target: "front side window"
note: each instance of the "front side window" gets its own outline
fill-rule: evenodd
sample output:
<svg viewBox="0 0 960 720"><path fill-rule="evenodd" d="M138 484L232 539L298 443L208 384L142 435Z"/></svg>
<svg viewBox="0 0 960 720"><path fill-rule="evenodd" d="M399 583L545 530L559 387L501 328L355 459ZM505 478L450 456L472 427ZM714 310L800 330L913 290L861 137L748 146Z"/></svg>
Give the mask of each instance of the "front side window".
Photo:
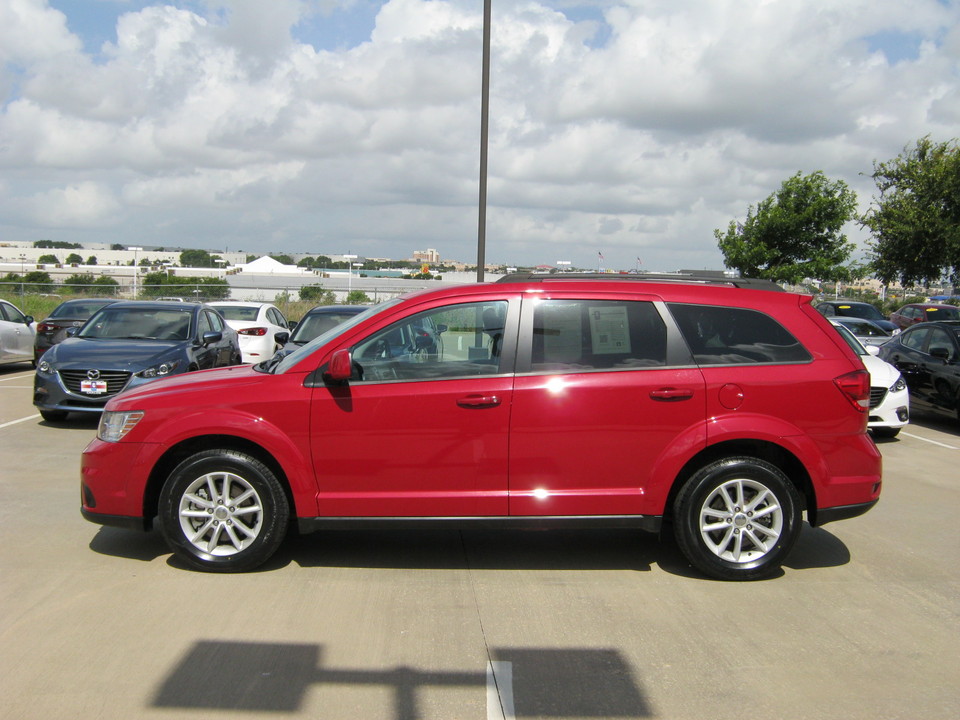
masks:
<svg viewBox="0 0 960 720"><path fill-rule="evenodd" d="M353 348L354 373L353 382L428 380L500 374L505 323L508 303L504 300L442 307L409 316L371 335Z"/></svg>
<svg viewBox="0 0 960 720"><path fill-rule="evenodd" d="M582 371L602 369L627 369L666 365L666 328L653 303L642 301L596 300L572 300L545 300L538 302L534 311L531 368L533 372Z"/></svg>
<svg viewBox="0 0 960 720"><path fill-rule="evenodd" d="M902 337L901 342L905 347L922 352L924 349L925 342L930 328L922 327L924 328L918 328L907 333Z"/></svg>
<svg viewBox="0 0 960 720"><path fill-rule="evenodd" d="M707 365L809 362L813 358L793 335L772 317L758 311L740 308L679 304L668 304L669 308L677 323L698 364Z"/></svg>
<svg viewBox="0 0 960 720"><path fill-rule="evenodd" d="M929 343L927 352L931 355L935 355L935 349L946 353L945 358L955 359L956 352L953 340L948 332L939 327L931 329Z"/></svg>

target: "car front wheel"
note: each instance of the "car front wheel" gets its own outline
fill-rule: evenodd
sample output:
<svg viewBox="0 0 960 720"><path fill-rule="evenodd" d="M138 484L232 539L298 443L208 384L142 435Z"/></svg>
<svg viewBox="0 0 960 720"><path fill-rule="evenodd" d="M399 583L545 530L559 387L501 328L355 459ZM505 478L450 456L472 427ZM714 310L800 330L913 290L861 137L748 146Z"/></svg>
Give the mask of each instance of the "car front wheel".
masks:
<svg viewBox="0 0 960 720"><path fill-rule="evenodd" d="M675 507L675 534L681 550L692 565L711 577L727 580L754 580L769 576L778 570L800 533L801 523L800 495L782 471L768 462L751 457L733 457L716 461L702 468L687 481L678 495Z"/></svg>
<svg viewBox="0 0 960 720"><path fill-rule="evenodd" d="M281 485L270 468L255 458L242 452L224 449L213 449L198 453L181 462L170 475L161 491L159 513L161 531L172 550L192 567L212 572L239 572L253 569L271 557L284 538L289 517L289 503Z"/></svg>

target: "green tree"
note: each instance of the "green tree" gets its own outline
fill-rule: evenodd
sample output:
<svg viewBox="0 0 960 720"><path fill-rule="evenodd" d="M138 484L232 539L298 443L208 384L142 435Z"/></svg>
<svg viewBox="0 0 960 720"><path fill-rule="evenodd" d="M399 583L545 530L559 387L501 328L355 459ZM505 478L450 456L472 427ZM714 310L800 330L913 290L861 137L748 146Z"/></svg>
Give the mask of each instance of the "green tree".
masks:
<svg viewBox="0 0 960 720"><path fill-rule="evenodd" d="M182 267L214 267L213 259L209 252L205 250L186 250L180 253L179 262Z"/></svg>
<svg viewBox="0 0 960 720"><path fill-rule="evenodd" d="M784 181L780 189L758 204L757 208L749 207L745 223L731 221L725 233L718 229L714 233L727 267L738 270L744 276L796 283L808 277L824 280L847 279L849 272L845 265L855 247L841 231L842 227L856 217L856 194L841 180L831 181L821 171L805 176L799 173Z"/></svg>
<svg viewBox="0 0 960 720"><path fill-rule="evenodd" d="M59 260L56 255L50 254L45 254L38 257L37 263L42 264L58 264Z"/></svg>
<svg viewBox="0 0 960 720"><path fill-rule="evenodd" d="M70 253L66 258L65 262L68 264L83 264L83 257L76 253Z"/></svg>
<svg viewBox="0 0 960 720"><path fill-rule="evenodd" d="M362 290L353 290L348 293L346 300L346 304L361 304L370 303L371 301L368 295Z"/></svg>
<svg viewBox="0 0 960 720"><path fill-rule="evenodd" d="M270 257L282 264L287 265L296 265L292 257L286 254L282 254L278 255L271 254Z"/></svg>
<svg viewBox="0 0 960 720"><path fill-rule="evenodd" d="M321 285L304 285L299 290L299 296L301 301L310 302L321 305L326 305L335 304L335 297L332 291L324 290Z"/></svg>
<svg viewBox="0 0 960 720"><path fill-rule="evenodd" d="M89 265L96 265L98 264L96 256L89 256L84 264Z"/></svg>
<svg viewBox="0 0 960 720"><path fill-rule="evenodd" d="M926 284L938 281L947 273L955 283L960 277L960 148L956 139L942 143L933 143L928 136L919 140L912 149L908 145L896 159L880 163L874 162L873 177L879 192L860 222L871 230L872 263L877 277L886 283L898 278L905 286L920 282Z"/></svg>

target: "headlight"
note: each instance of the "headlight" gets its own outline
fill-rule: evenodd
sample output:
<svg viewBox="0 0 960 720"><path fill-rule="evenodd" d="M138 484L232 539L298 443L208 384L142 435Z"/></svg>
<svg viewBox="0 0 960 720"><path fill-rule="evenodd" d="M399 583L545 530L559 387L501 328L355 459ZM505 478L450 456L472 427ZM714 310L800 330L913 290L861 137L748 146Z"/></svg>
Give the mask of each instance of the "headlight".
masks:
<svg viewBox="0 0 960 720"><path fill-rule="evenodd" d="M907 386L901 374L890 388L890 392L897 392L905 390Z"/></svg>
<svg viewBox="0 0 960 720"><path fill-rule="evenodd" d="M178 361L166 362L154 367L148 368L137 373L138 376L145 378L152 378L161 377L171 373L179 366L180 362L178 359Z"/></svg>
<svg viewBox="0 0 960 720"><path fill-rule="evenodd" d="M144 411L103 411L98 429L98 439L107 442L119 442L144 416Z"/></svg>

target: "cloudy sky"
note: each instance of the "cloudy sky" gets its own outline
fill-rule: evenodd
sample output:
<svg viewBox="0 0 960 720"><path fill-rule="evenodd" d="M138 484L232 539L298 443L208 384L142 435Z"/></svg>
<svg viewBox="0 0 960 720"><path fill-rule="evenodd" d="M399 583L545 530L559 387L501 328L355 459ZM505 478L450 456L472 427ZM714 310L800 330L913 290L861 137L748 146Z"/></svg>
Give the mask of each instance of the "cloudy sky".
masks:
<svg viewBox="0 0 960 720"><path fill-rule="evenodd" d="M0 0L0 241L44 239L269 252L348 253L401 259L420 249L436 248L445 259L477 260L482 17L483 0ZM713 231L741 218L791 174L821 171L852 186L865 210L876 190L869 172L926 134L939 143L960 135L960 0L493 0L487 262L552 265L561 260L582 266L634 269L722 268ZM862 230L849 226L850 238L863 242Z"/></svg>

